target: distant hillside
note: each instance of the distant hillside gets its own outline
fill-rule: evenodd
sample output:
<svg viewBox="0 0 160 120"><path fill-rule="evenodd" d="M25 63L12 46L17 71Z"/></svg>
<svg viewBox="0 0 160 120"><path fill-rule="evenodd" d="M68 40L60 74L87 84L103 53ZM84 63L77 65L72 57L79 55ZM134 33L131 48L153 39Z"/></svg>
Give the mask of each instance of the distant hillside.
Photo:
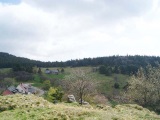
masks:
<svg viewBox="0 0 160 120"><path fill-rule="evenodd" d="M64 66L62 62L56 62L58 61L54 62L45 62L34 60L29 59L27 58L19 57L12 55L8 53L0 52L0 68L11 68L18 64L18 65L27 66L31 66L46 67L59 67Z"/></svg>
<svg viewBox="0 0 160 120"><path fill-rule="evenodd" d="M18 57L15 56L7 53L0 52L0 67L3 68L8 68L12 67L16 64L33 64L42 63L39 61L31 60L26 58Z"/></svg>
<svg viewBox="0 0 160 120"><path fill-rule="evenodd" d="M103 65L111 68L113 73L116 73L129 74L137 72L138 68L140 67L144 67L150 64L153 66L157 66L157 63L160 63L160 57L152 56L138 56L140 55L132 56L114 56L102 57L92 58L88 58L73 60L69 60L65 62L56 62L58 61L52 62L43 62L34 60L26 59L28 58L17 57L13 55L6 53L0 52L0 68L11 68L16 65L19 64L19 65L45 67L64 67L69 66L73 67L88 66L98 66Z"/></svg>
<svg viewBox="0 0 160 120"><path fill-rule="evenodd" d="M109 106L105 106L94 108L91 106L79 106L78 104L74 104L60 103L55 105L47 101L40 97L37 97L33 95L12 95L8 96L0 96L0 120L143 120L159 120L160 116L153 112L150 112L149 110L137 105L133 104L118 105L113 108Z"/></svg>

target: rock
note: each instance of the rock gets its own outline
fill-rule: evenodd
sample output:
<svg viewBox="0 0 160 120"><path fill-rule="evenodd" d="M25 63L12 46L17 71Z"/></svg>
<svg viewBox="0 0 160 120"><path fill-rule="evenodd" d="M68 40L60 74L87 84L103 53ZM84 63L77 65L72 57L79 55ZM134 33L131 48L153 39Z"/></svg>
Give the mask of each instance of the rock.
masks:
<svg viewBox="0 0 160 120"><path fill-rule="evenodd" d="M82 105L91 105L86 101L82 100ZM79 104L81 104L81 100L79 100Z"/></svg>
<svg viewBox="0 0 160 120"><path fill-rule="evenodd" d="M68 102L71 103L76 102L76 100L74 96L75 95L68 95Z"/></svg>
<svg viewBox="0 0 160 120"><path fill-rule="evenodd" d="M91 105L87 102L85 101L81 104L86 105Z"/></svg>

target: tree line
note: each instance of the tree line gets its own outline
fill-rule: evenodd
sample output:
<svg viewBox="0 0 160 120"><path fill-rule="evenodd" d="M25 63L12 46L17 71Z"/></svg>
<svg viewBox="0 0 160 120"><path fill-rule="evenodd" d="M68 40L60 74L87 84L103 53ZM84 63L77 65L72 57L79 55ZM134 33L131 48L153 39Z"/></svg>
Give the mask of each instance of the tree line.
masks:
<svg viewBox="0 0 160 120"><path fill-rule="evenodd" d="M16 68L23 69L25 66L28 71L32 71L29 69L35 66L40 67L68 67L68 66L72 67L91 66L99 66L104 65L109 71L108 75L110 72L114 73L129 74L133 74L137 72L140 67L144 67L148 65L149 64L153 66L154 67L158 64L156 63L160 63L160 57L154 56L141 56L137 55L133 56L128 55L126 56L112 56L104 57L90 58L78 59L74 60L70 60L63 62L62 61L60 62L57 61L53 62L45 62L27 59L28 58L17 57L13 55L11 55L7 53L0 52L0 68L13 68L18 69Z"/></svg>

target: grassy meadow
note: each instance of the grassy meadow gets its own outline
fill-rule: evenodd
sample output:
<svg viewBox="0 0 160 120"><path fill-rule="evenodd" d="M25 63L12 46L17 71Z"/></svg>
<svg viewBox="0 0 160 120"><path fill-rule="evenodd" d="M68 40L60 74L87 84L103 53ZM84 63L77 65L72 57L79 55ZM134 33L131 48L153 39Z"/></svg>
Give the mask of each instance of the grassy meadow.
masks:
<svg viewBox="0 0 160 120"><path fill-rule="evenodd" d="M135 104L125 104L121 105L117 103L118 102L111 99L106 104L92 105L93 104L88 105L84 105L82 106L77 103L67 103L63 102L55 104L49 102L42 97L38 97L33 95L24 95L17 94L13 95L5 96L0 96L0 120L160 120L160 116L159 116L154 112L150 111L147 109ZM78 69L82 69L88 73L87 75L92 78L93 82L97 83L98 87L97 88L98 92L103 94L107 96L115 94L116 95L120 95L120 93L124 91L123 87L124 87L129 79L129 76L120 74L112 74L112 76L106 76L101 74L100 75L98 71L94 72L93 73L92 67L80 67L74 68L66 67L68 68L64 68L64 73L59 73L58 75L50 74L45 74L45 69L47 68L40 68L42 69L42 73L41 75L37 74L33 74L34 79L27 82L33 83L32 84L32 85L40 88L43 87L43 79L47 80L51 79L56 80L64 80L66 76L71 75L73 70ZM0 73L6 74L10 72L12 70L10 69L0 69ZM115 90L114 85L115 81L119 84L119 88ZM48 68L52 70L57 69L61 70L61 68ZM15 83L18 84L18 82Z"/></svg>
<svg viewBox="0 0 160 120"><path fill-rule="evenodd" d="M96 82L94 83L97 83L97 88L98 92L102 93L103 94L108 96L110 95L117 94L117 95L123 92L123 88L126 84L129 78L129 76L121 74L113 74L110 76L108 76L100 74L99 73L98 71L94 72L93 71L93 67L76 67L72 68L70 67L66 67L65 66L64 71L62 74L61 71L58 75L52 74L45 74L45 71L47 68L41 68L42 73L40 76L37 72L37 74L33 74L33 80L30 80L26 82L32 83L33 86L41 88L43 87L43 82L46 80L64 80L66 76L71 75L73 70L77 69L81 69L87 72L87 75L93 79L91 80ZM5 74L11 71L11 69L7 68L3 69L0 69L0 73ZM60 72L61 70L63 68L55 67L51 67L53 68L48 68L48 69L52 70L59 69ZM114 85L116 81L119 85L119 89L116 89L115 91ZM16 85L20 83L16 81Z"/></svg>
<svg viewBox="0 0 160 120"><path fill-rule="evenodd" d="M0 120L159 120L160 116L156 115L156 113L150 111L140 106L133 104L118 105L113 108L109 106L104 106L101 108L95 108L91 106L82 106L69 104L65 103L53 104L45 100L41 97L39 97L32 95L20 95L16 95L4 96L0 96Z"/></svg>
<svg viewBox="0 0 160 120"><path fill-rule="evenodd" d="M72 67L67 67L65 68L64 69L65 73L61 73L57 75L51 74L45 74L45 72L46 68L42 68L41 71L42 69L42 73L46 78L55 79L61 79L61 80L65 79L65 76L72 74L72 70L73 71L76 69L81 69L87 72L88 74L92 79L94 81L98 84L98 89L97 87L98 91L99 91L103 94L108 95L114 94L115 88L114 90L114 85L116 81L119 85L119 89L117 89L115 94L118 94L122 92L123 91L123 87L126 85L128 80L129 80L129 76L121 74L113 74L110 76L108 76L100 74L99 73L98 71L94 72L93 71L93 67L78 67L70 68ZM37 81L33 84L36 86L40 85L39 80L40 82L38 75L35 75L35 81ZM53 70L57 69L61 70L61 68L50 68L48 69Z"/></svg>

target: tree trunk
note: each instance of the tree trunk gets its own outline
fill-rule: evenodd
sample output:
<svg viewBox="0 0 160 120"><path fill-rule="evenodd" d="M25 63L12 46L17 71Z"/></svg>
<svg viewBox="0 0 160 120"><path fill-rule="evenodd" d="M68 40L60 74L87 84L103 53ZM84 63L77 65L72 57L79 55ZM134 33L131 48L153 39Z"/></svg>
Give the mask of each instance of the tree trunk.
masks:
<svg viewBox="0 0 160 120"><path fill-rule="evenodd" d="M83 95L81 91L80 93L80 103L82 106L83 102Z"/></svg>

